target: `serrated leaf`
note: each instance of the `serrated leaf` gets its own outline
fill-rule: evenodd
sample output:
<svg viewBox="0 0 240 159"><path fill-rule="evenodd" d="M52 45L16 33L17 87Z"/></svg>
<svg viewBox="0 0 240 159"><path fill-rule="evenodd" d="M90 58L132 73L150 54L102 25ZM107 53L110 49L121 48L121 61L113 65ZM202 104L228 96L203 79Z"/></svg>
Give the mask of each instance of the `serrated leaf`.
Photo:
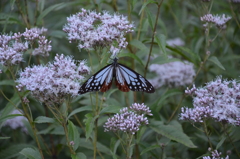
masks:
<svg viewBox="0 0 240 159"><path fill-rule="evenodd" d="M75 114L80 112L87 111L91 111L92 109L92 107L90 106L83 106L85 107L81 107L74 110L70 113L67 119L68 119Z"/></svg>
<svg viewBox="0 0 240 159"><path fill-rule="evenodd" d="M167 58L166 45L166 36L162 34L157 34L155 37L157 43L160 49Z"/></svg>
<svg viewBox="0 0 240 159"><path fill-rule="evenodd" d="M41 155L40 155L39 151L36 150L32 148L24 148L23 150L19 152L19 153L23 155L29 159L41 159Z"/></svg>
<svg viewBox="0 0 240 159"><path fill-rule="evenodd" d="M80 142L79 143L80 137L80 135L75 125L69 120L68 121L68 134L69 140L74 142L73 148L75 152L79 146Z"/></svg>
<svg viewBox="0 0 240 159"><path fill-rule="evenodd" d="M170 139L183 144L184 145L190 148L195 148L198 146L195 146L188 136L183 132L179 131L180 130L175 127L171 125L164 125L162 122L158 121L151 121L150 123L150 127L156 132L164 136L165 136Z"/></svg>
<svg viewBox="0 0 240 159"><path fill-rule="evenodd" d="M217 57L213 56L208 59L208 60L212 62L222 69L225 70L225 68L224 67L218 59Z"/></svg>
<svg viewBox="0 0 240 159"><path fill-rule="evenodd" d="M37 117L34 121L36 123L54 123L57 121L55 119L43 116L41 116Z"/></svg>

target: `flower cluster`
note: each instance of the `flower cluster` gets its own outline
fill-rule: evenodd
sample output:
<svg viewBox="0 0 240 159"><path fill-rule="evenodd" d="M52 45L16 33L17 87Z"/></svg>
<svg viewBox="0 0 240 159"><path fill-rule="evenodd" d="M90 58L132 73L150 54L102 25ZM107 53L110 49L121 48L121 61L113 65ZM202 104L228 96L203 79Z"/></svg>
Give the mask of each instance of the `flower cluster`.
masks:
<svg viewBox="0 0 240 159"><path fill-rule="evenodd" d="M208 83L204 87L200 88L196 88L194 85L192 89L188 89L187 88L186 93L193 96L193 104L194 108L182 108L180 116L181 121L182 120L189 120L193 122L203 122L204 119L209 118L215 119L216 121L220 122L229 123L235 125L240 125L240 84L239 84L234 80L230 81L224 80L220 77L219 76L216 80Z"/></svg>
<svg viewBox="0 0 240 159"><path fill-rule="evenodd" d="M27 133L28 132L27 129L24 124L23 121L27 121L27 118L23 116L16 116L16 117L6 120L4 124L2 125L4 126L8 126L15 130L16 129L21 128L22 131ZM16 110L13 110L11 114L17 114L22 115L22 114L19 110L15 109Z"/></svg>
<svg viewBox="0 0 240 159"><path fill-rule="evenodd" d="M144 115L152 115L151 112L147 106L143 104L134 103L130 108L124 107L126 108L121 109L119 114L116 114L112 117L108 119L104 126L106 132L107 131L114 131L114 132L118 131L122 131L127 133L134 134L138 131L140 126L143 125L148 125L148 121L147 117L144 117Z"/></svg>
<svg viewBox="0 0 240 159"><path fill-rule="evenodd" d="M169 87L175 87L184 86L192 83L194 77L196 73L195 74L194 65L191 63L186 61L182 62L178 61L176 61L172 62L163 64L153 64L149 66L149 70L157 73L157 77L153 78L154 79L149 80L156 88L166 85Z"/></svg>
<svg viewBox="0 0 240 159"><path fill-rule="evenodd" d="M63 30L68 33L68 38L70 42L75 41L79 41L78 48L83 49L89 50L94 49L98 47L110 47L110 53L112 53L114 57L122 48L126 48L127 44L128 44L124 35L133 31L133 25L127 19L127 17L117 14L111 15L106 11L102 13L97 13L93 11L82 9L82 11L67 18L68 23L64 26Z"/></svg>
<svg viewBox="0 0 240 159"><path fill-rule="evenodd" d="M73 58L69 56L60 55L56 55L54 62L50 63L46 66L41 66L43 65L38 66L28 67L23 71L19 73L20 77L16 82L18 83L17 87L20 92L25 86L26 89L31 91L32 95L41 102L49 105L56 104L61 104L65 100L64 97L69 96L74 96L78 95L78 91L80 87L80 82L82 82L84 78L83 74L89 73L90 69L85 65L85 61L80 62L79 67L75 63L78 61L73 60Z"/></svg>
<svg viewBox="0 0 240 159"><path fill-rule="evenodd" d="M32 55L38 55L47 56L49 55L49 51L51 51L51 41L48 41L45 36L41 35L48 30L44 28L41 29L37 28L33 28L28 30L28 29L23 33L14 33L12 36L8 35L0 35L0 64L7 66L14 65L18 64L23 61L23 53L28 50L30 45L33 46L34 43L37 43L38 47L33 49ZM22 37L23 39L24 37L24 43L23 41Z"/></svg>
<svg viewBox="0 0 240 159"><path fill-rule="evenodd" d="M23 56L22 58L23 52L25 52L28 48L28 43L26 42L21 42L21 35L20 37L18 33L17 35L16 33L12 36L4 35L0 35L0 64L7 66L19 64L23 59Z"/></svg>
<svg viewBox="0 0 240 159"><path fill-rule="evenodd" d="M229 157L227 154L226 158L221 157L222 155L222 153L217 151L218 150L213 150L212 152L210 147L209 150L211 152L211 156L204 156L203 159L229 159Z"/></svg>
<svg viewBox="0 0 240 159"><path fill-rule="evenodd" d="M208 22L202 26L206 27L208 24L208 23L212 23L216 25L217 27L221 29L225 29L226 27L226 23L232 18L228 16L227 15L226 17L224 13L222 16L215 15L215 16L211 14L207 14L202 17L200 17L201 21L206 22Z"/></svg>
<svg viewBox="0 0 240 159"><path fill-rule="evenodd" d="M38 47L33 50L32 55L34 55L49 56L49 52L50 52L52 47L51 45L51 41L47 40L45 36L43 36L41 35L48 31L47 30L46 28L33 28L29 29L26 29L24 33L22 35L24 36L25 40L29 41L30 44L32 44L36 41L38 43Z"/></svg>
<svg viewBox="0 0 240 159"><path fill-rule="evenodd" d="M170 39L166 41L167 45L174 47L175 46L184 46L185 44L185 42L180 38L173 38L175 39Z"/></svg>

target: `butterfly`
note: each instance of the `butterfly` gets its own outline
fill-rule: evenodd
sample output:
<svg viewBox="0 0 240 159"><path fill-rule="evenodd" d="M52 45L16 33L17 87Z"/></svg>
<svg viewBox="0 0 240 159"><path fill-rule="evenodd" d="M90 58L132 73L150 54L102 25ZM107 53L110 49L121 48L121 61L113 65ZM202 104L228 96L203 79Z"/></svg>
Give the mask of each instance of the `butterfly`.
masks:
<svg viewBox="0 0 240 159"><path fill-rule="evenodd" d="M118 60L116 57L114 60L113 58L113 63L106 66L100 70L92 76L83 84L79 90L78 94L83 94L88 92L97 91L105 92L110 89L110 88L112 84L112 79L115 78L115 82L118 89L124 92L128 92L129 90L136 91L142 91L148 93L153 93L156 91L155 90L151 83L141 75L124 65L117 62Z"/></svg>

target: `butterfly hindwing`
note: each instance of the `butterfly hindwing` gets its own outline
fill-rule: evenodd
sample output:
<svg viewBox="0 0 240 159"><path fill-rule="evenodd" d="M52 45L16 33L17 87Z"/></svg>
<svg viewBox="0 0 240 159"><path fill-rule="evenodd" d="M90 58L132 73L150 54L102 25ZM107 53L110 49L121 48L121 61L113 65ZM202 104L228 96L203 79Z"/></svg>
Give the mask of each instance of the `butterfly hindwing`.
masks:
<svg viewBox="0 0 240 159"><path fill-rule="evenodd" d="M155 92L154 88L149 81L142 76L126 66L123 65L118 63L118 66L116 68L116 85L122 85L117 87L120 88L128 87L130 90L135 91L141 91L149 93L151 93Z"/></svg>
<svg viewBox="0 0 240 159"><path fill-rule="evenodd" d="M106 66L100 70L88 79L81 87L78 93L83 94L88 92L97 91L105 92L106 91L111 87L113 75L113 68L114 68L112 64Z"/></svg>
<svg viewBox="0 0 240 159"><path fill-rule="evenodd" d="M116 84L119 90L123 91L124 92L128 92L129 90L136 91L140 91L144 92L151 93L155 92L154 88L148 80L146 79L141 75L124 65L117 63L117 59L115 58L112 64L106 66L89 78L81 87L78 93L83 94L88 92L97 91L105 92L110 89L112 83L112 79L115 78Z"/></svg>

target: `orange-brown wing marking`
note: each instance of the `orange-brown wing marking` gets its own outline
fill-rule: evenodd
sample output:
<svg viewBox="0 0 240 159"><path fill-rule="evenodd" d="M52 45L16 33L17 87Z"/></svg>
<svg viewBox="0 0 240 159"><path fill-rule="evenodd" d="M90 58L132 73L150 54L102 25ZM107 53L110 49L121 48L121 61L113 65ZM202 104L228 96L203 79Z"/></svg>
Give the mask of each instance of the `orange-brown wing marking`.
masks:
<svg viewBox="0 0 240 159"><path fill-rule="evenodd" d="M107 85L105 81L104 83L100 90L101 92L105 92L110 89L110 88L112 84L112 81Z"/></svg>
<svg viewBox="0 0 240 159"><path fill-rule="evenodd" d="M115 79L116 85L118 88L120 90L124 92L129 92L130 89L128 87L126 83L126 82L125 80L123 85L122 85L116 80L118 79Z"/></svg>

